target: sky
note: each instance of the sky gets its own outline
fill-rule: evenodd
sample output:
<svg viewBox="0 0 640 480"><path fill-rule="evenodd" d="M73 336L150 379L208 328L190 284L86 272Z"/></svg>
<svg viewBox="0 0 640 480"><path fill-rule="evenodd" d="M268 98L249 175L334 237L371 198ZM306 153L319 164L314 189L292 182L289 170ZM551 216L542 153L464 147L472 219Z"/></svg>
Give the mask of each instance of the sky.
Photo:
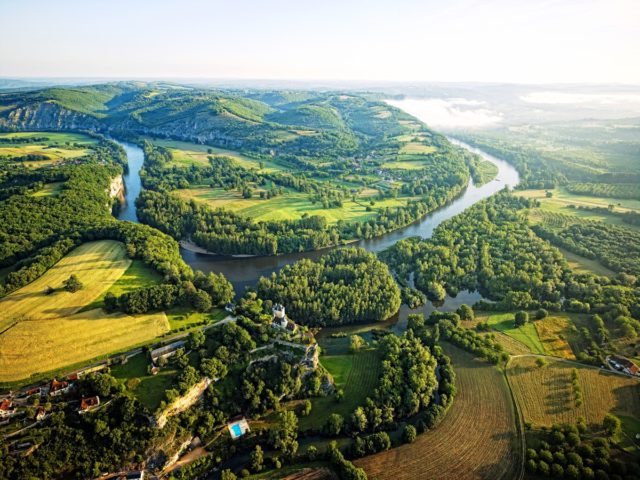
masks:
<svg viewBox="0 0 640 480"><path fill-rule="evenodd" d="M433 81L471 81L529 83L580 82L640 84L640 0L203 0L0 0L0 77L19 77L277 79L428 82Z"/></svg>

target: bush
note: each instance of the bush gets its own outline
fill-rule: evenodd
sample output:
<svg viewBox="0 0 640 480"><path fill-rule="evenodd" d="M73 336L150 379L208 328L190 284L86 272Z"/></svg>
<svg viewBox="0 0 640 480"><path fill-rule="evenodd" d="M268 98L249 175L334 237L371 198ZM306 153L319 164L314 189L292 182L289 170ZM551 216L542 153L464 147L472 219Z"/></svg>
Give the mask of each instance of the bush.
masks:
<svg viewBox="0 0 640 480"><path fill-rule="evenodd" d="M519 327L526 324L529 320L529 316L527 312L525 311L518 311L515 315L515 327Z"/></svg>

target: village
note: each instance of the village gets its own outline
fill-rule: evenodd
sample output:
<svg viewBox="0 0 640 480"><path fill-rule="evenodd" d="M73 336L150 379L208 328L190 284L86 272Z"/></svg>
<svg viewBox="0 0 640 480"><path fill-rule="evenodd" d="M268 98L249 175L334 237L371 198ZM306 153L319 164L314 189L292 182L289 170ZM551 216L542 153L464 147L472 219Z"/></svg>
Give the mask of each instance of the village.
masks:
<svg viewBox="0 0 640 480"><path fill-rule="evenodd" d="M146 351L138 349L70 373L64 377L60 376L10 392L0 397L0 435L9 445L9 451L11 455L28 456L39 447L29 438L29 430L45 422L54 411L71 410L78 415L89 414L109 404L111 400L102 398L98 395L82 396L79 386L84 379L93 374L108 373L111 367L119 363L124 364L131 358L143 354L148 358L148 372L154 376L170 365L173 357L189 355L188 342L184 339L174 340ZM284 305L276 304L272 307L271 334L268 342L252 350L247 368L282 357L300 364L307 373L319 367L319 349L313 334L302 328L286 316ZM180 414L198 402L207 388L219 379L204 377L185 393L174 400L162 410L148 415L150 425L161 430L170 417ZM249 423L252 419L238 415L222 426L232 440L239 439L250 431ZM163 469L165 473L171 471L173 465L179 465L180 458L197 448L204 452L199 437L195 436L184 443ZM103 478L114 479L141 480L146 477L144 470L109 474ZM231 315L208 328L219 326L238 320ZM232 314L235 306L231 304L225 308ZM331 391L333 384L323 386L324 390Z"/></svg>

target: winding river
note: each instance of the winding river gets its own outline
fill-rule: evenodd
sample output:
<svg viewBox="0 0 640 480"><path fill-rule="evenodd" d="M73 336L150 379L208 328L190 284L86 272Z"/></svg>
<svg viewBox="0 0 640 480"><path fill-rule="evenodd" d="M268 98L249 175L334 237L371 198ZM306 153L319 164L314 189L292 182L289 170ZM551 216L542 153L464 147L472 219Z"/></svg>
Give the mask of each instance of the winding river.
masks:
<svg viewBox="0 0 640 480"><path fill-rule="evenodd" d="M492 195L507 186L514 188L519 182L519 174L510 164L455 139L449 138L452 143L472 151L498 167L498 174L495 179L479 187L471 181L463 193L448 204L436 210L417 221L405 227L373 239L359 241L353 244L372 252L379 252L391 246L401 239L416 236L426 238L430 237L437 226L444 221L460 213L470 206ZM303 258L316 259L330 249L273 256L247 257L236 257L201 254L181 249L182 257L192 268L206 272L215 271L223 274L233 285L237 293L241 294L247 286L255 284L260 277L269 275L287 265ZM142 149L130 143L118 142L122 145L128 155L129 171L124 177L125 189L125 202L118 215L119 219L138 222L135 210L135 200L142 189L139 171L143 164L144 156ZM454 308L463 303L471 304L480 299L480 295L474 292L461 292L455 299L447 297L444 308ZM429 303L420 310L428 314L434 307ZM407 311L400 310L400 318L406 317ZM428 119L415 115L421 120L428 124Z"/></svg>

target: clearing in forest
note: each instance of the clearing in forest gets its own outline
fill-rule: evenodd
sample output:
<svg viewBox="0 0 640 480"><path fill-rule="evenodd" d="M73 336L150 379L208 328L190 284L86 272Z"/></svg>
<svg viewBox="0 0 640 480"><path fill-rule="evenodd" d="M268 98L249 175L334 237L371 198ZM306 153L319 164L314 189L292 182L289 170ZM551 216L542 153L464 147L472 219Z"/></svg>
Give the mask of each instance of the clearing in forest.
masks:
<svg viewBox="0 0 640 480"><path fill-rule="evenodd" d="M481 321L486 321L492 328L509 336L528 347L534 353L542 354L546 353L535 328L531 322L519 327L515 327L515 313L498 313L496 314L488 314L488 316L480 315L476 318Z"/></svg>
<svg viewBox="0 0 640 480"><path fill-rule="evenodd" d="M575 423L578 417L584 416L589 424L601 425L605 415L610 412L625 416L635 417L637 422L640 409L640 385L637 380L596 368L565 361L548 359L548 364L542 367L537 366L535 357L515 357L510 360L507 371L507 375L519 407L526 422L530 422L535 426L550 426L556 423ZM583 404L576 406L575 395L572 383L572 369L577 369Z"/></svg>
<svg viewBox="0 0 640 480"><path fill-rule="evenodd" d="M357 406L364 404L365 398L371 394L377 385L380 368L380 362L375 351L369 350L353 354L322 356L320 362L333 375L336 386L344 391L343 399L338 403L334 396L312 398L312 414L299 419L301 429L316 428L322 428L331 413L338 413L347 418Z"/></svg>
<svg viewBox="0 0 640 480"><path fill-rule="evenodd" d="M456 384L458 393L450 410L440 424L430 431L417 437L414 443L408 444L355 461L357 465L365 469L370 478L381 480L428 479L445 479L458 480L491 478L497 480L515 478L520 464L513 406L505 379L498 369L453 346L445 345L445 352L451 356L457 376Z"/></svg>

